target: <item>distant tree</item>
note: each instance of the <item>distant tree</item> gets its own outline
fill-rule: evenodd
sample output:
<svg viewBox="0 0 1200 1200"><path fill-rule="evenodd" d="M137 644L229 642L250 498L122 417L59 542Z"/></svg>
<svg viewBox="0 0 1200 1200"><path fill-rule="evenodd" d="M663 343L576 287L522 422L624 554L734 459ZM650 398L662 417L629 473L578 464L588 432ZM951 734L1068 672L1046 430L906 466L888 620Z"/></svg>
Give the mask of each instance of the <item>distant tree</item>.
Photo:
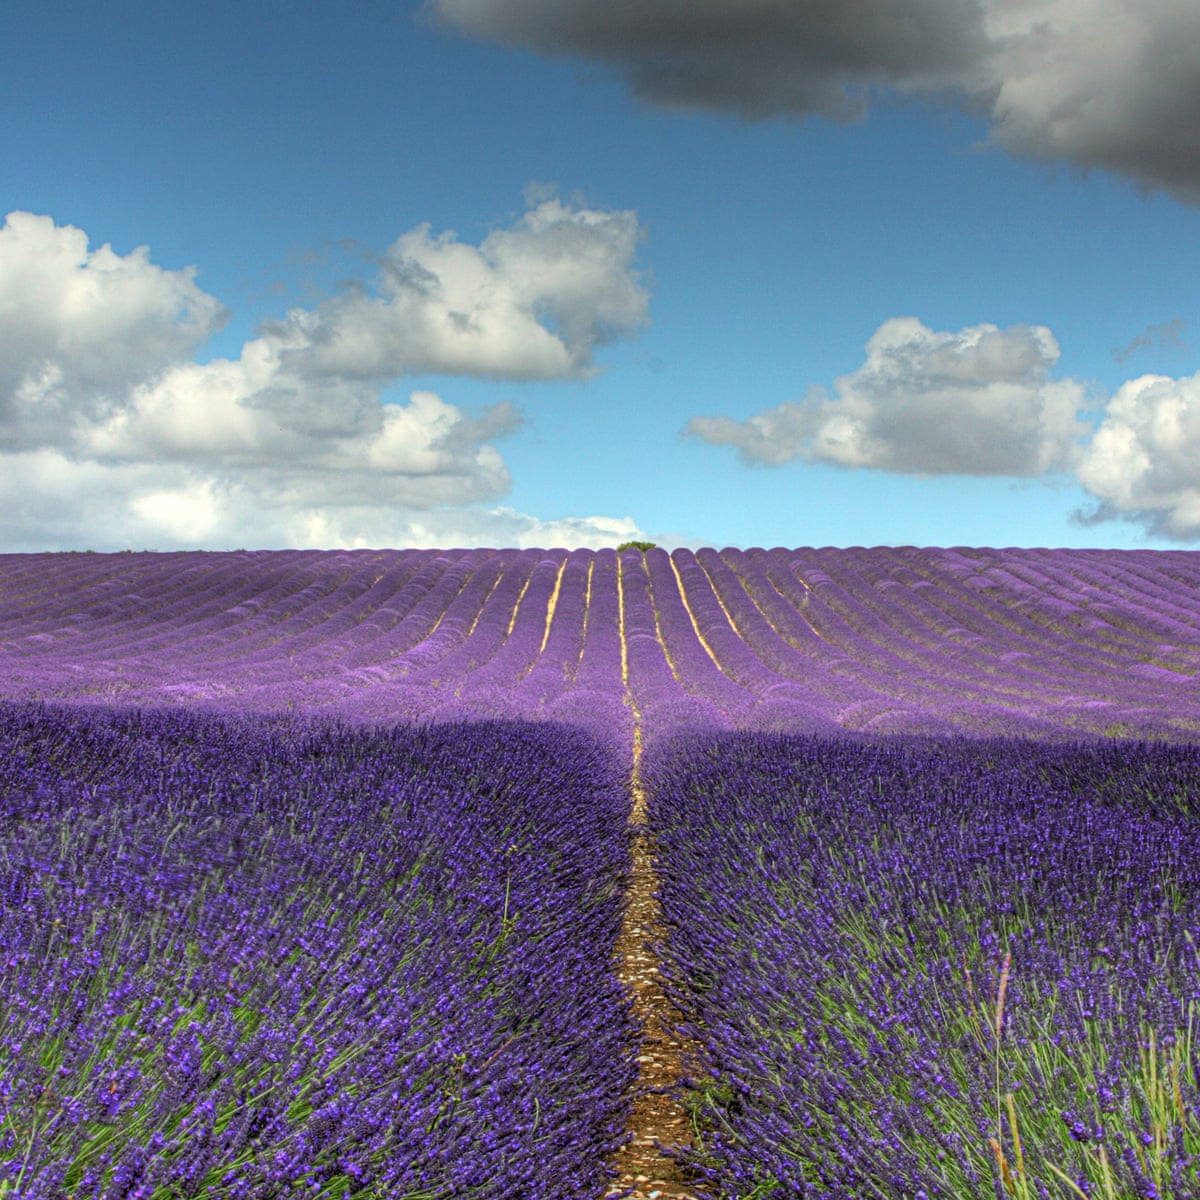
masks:
<svg viewBox="0 0 1200 1200"><path fill-rule="evenodd" d="M656 544L648 541L628 541L617 546L617 551L631 550L637 550L643 553L651 549L656 548Z"/></svg>

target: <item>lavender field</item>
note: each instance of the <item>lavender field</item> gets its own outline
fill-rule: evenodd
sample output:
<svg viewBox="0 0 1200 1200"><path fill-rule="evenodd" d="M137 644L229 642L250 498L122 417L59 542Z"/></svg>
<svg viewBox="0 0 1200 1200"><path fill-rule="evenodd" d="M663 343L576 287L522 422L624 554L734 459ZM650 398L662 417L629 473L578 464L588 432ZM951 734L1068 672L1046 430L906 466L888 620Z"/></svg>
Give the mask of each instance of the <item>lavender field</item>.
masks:
<svg viewBox="0 0 1200 1200"><path fill-rule="evenodd" d="M201 1197L604 1197L626 1123L641 1043L612 960L629 880L631 792L644 786L669 938L659 950L671 994L701 1050L679 1095L694 1119L695 1143L682 1152L697 1193L732 1200L767 1197L889 1198L1200 1197L1200 1061L1193 1052L1200 944L1200 557L1190 553L898 548L717 551L320 551L0 555L0 1197L43 1200Z"/></svg>
<svg viewBox="0 0 1200 1200"><path fill-rule="evenodd" d="M689 1157L725 1194L899 1197L1053 1196L1188 1197L1200 1194L1200 1043L1196 1042L1200 916L1200 747L1047 745L1013 740L900 739L862 744L771 735L726 734L676 745L648 778L664 843L663 901L673 934L667 971L709 1054L706 1074L693 1082L693 1106L710 1130Z"/></svg>
<svg viewBox="0 0 1200 1200"><path fill-rule="evenodd" d="M1200 734L1200 557L1190 552L947 549L664 551L308 551L99 555L0 555L0 646L3 695L15 699L200 706L227 712L306 711L361 723L519 717L579 724L626 750L636 721L650 737L685 727L819 732L1021 734L1192 738Z"/></svg>
<svg viewBox="0 0 1200 1200"><path fill-rule="evenodd" d="M608 973L627 858L625 782L593 740L549 725L496 724L368 734L302 722L9 705L0 710L0 897L0 967L4 982L0 1095L0 1194L16 1197L586 1195L601 1188L603 1156L620 1138L632 1066L618 983Z"/></svg>

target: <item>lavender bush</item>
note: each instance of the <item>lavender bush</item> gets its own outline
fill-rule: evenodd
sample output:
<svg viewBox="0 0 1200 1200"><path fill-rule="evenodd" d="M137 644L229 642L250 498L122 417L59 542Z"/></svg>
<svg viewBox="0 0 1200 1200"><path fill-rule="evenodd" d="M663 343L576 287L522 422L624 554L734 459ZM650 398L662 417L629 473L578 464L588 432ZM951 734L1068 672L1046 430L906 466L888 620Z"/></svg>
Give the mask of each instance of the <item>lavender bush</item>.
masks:
<svg viewBox="0 0 1200 1200"><path fill-rule="evenodd" d="M627 853L625 778L592 739L557 726L515 723L367 732L292 720L225 720L198 714L3 705L0 719L0 1195L29 1200L215 1197L498 1197L572 1197L600 1193L607 1155L622 1137L634 1052L626 1001L608 969L618 927Z"/></svg>
<svg viewBox="0 0 1200 1200"><path fill-rule="evenodd" d="M1018 741L826 740L730 734L681 740L645 766L653 824L662 847L663 902L671 933L666 955L676 998L693 1016L707 1054L689 1093L702 1141L689 1160L726 1195L971 1200L1013 1197L1189 1198L1200 1195L1200 1042L1196 1042L1200 935L1200 748L1127 744L1050 746Z"/></svg>

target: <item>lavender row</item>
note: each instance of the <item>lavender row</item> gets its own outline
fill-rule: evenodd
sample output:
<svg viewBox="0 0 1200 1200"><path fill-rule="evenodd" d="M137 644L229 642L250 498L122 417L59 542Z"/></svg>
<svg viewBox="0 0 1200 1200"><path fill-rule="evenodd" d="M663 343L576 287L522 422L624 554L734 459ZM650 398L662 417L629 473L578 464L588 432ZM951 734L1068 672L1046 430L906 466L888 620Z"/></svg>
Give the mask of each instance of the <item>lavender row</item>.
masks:
<svg viewBox="0 0 1200 1200"><path fill-rule="evenodd" d="M836 1197L840 1200L1002 1200L1085 1196L1190 1200L1200 1194L1200 971L1200 748L1132 743L1046 744L1008 740L798 738L743 734L682 738L643 766L661 858L662 899L668 924L667 973L705 1051L686 1094L702 1136L687 1161L723 1196Z"/></svg>
<svg viewBox="0 0 1200 1200"><path fill-rule="evenodd" d="M892 587L876 599L872 577L888 551L841 552L803 551L792 554L764 556L771 582L801 607L817 634L838 648L873 694L837 710L839 724L868 732L943 732L957 728L975 732L1051 730L1062 722L1058 714L1045 715L1049 703L1084 693L1093 696L1097 667L1083 652L1079 657L1088 664L1087 680L1064 687L1062 653L1081 651L1075 642L1059 639L1053 670L1047 670L1048 648L1026 636L1017 642L1040 667L1032 686L1022 669L1025 659L1006 659L1008 629L999 623L985 639L935 609L921 609L921 579Z"/></svg>
<svg viewBox="0 0 1200 1200"><path fill-rule="evenodd" d="M839 723L855 728L932 733L947 725L970 732L1022 731L1046 733L1080 730L1124 734L1196 733L1199 729L1193 667L1183 674L1162 672L1158 663L1195 655L1199 627L1193 590L1161 574L1165 593L1194 615L1190 625L1179 624L1175 646L1141 641L1115 647L1111 624L1080 617L1103 569L1127 573L1134 567L1186 560L1187 556L1146 552L876 549L722 552L734 565L744 556L766 562L780 588L801 587L806 615L820 634L841 645L853 661L872 665L870 684L900 701L884 724L866 707L838 712ZM1043 561L1072 576L1080 607L1070 621L1055 616L1056 597L1050 580L1026 585L1022 593L998 592L988 583L993 571L1033 571ZM1104 593L1114 622L1137 627L1137 614L1120 589ZM878 603L870 602L882 570L904 564L911 574L889 574L891 586ZM919 663L904 646L913 633L926 643ZM930 689L924 699L904 693L921 676ZM878 652L907 656L893 666L872 657ZM921 614L923 633L907 613Z"/></svg>
<svg viewBox="0 0 1200 1200"><path fill-rule="evenodd" d="M652 551L470 550L0 556L0 694L10 698L199 705L252 713L318 709L358 723L509 716L572 721L623 737L633 717L614 708L629 699L651 741L690 726L817 732L839 727L870 732L1058 734L1077 731L1193 738L1200 733L1200 565L1185 553L923 549Z"/></svg>
<svg viewBox="0 0 1200 1200"><path fill-rule="evenodd" d="M625 677L630 703L638 714L644 745L648 748L654 741L682 728L703 727L714 729L732 728L736 713L744 709L753 698L722 674L708 658L683 607L673 579L666 585L646 568L663 565L666 555L651 555L647 564L640 553L624 552L619 565L622 630L625 653Z"/></svg>
<svg viewBox="0 0 1200 1200"><path fill-rule="evenodd" d="M601 1194L607 1157L622 1136L635 1061L628 1005L610 970L627 867L627 776L595 741L559 726L510 723L367 732L296 720L229 720L193 713L0 705L0 1054L0 1193L27 1200L214 1197L565 1198Z"/></svg>
<svg viewBox="0 0 1200 1200"><path fill-rule="evenodd" d="M953 579L967 603L966 614L982 607L1011 621L1017 620L1023 637L1035 632L1052 653L1063 650L1063 633L1070 643L1086 632L1086 640L1100 650L1104 641L1133 641L1141 646L1126 647L1125 655L1182 668L1189 675L1196 669L1197 614L1194 600L1200 563L1193 552L1014 551L946 551L932 560L940 567L936 577L930 576L920 552L906 551L905 558L938 586L930 595L941 596ZM1069 586L1052 596L1053 577ZM1057 612L1042 603L1045 595L1057 600Z"/></svg>
<svg viewBox="0 0 1200 1200"><path fill-rule="evenodd" d="M826 587L836 588L842 606L856 610L855 626L895 646L898 633L927 668L931 665L934 673L956 671L968 686L976 682L976 700L983 700L999 684L1010 682L1016 695L1024 699L1050 689L1069 696L1071 687L1090 693L1103 685L1113 669L1125 663L1130 649L1113 646L1110 629L1093 623L1086 652L1073 640L1055 636L1052 627L1060 589L1047 578L1039 591L1037 612L1045 622L1031 622L1024 613L1025 626L1016 638L1008 626L996 621L980 633L968 627L979 600L965 612L941 614L936 608L922 606L917 591L903 574L886 570L887 560L884 555L820 557L812 556L826 565L830 577ZM997 664L1003 648L1036 653L1040 657ZM1076 583L1076 594L1085 594L1085 585ZM1053 659L1053 671L1047 671L1047 658Z"/></svg>

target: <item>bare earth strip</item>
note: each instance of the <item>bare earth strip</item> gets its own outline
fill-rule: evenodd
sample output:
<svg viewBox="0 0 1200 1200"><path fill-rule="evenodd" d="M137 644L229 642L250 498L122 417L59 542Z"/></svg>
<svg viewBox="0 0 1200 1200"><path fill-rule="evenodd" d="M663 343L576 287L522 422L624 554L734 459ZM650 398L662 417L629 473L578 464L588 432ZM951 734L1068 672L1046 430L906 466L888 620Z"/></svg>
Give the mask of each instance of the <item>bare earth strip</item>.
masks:
<svg viewBox="0 0 1200 1200"><path fill-rule="evenodd" d="M637 782L636 765L630 821L637 835L633 841L631 883L616 951L618 975L633 995L633 1013L642 1030L638 1075L628 1127L631 1138L610 1161L619 1176L608 1188L605 1198L628 1197L632 1200L697 1200L705 1194L688 1181L674 1160L662 1154L658 1146L692 1146L691 1119L672 1092L685 1073L684 1061L696 1061L700 1049L692 1042L679 1039L673 1029L684 1017L664 993L658 959L652 947L667 935L657 894L658 882L654 861L654 848L649 835L645 789Z"/></svg>

